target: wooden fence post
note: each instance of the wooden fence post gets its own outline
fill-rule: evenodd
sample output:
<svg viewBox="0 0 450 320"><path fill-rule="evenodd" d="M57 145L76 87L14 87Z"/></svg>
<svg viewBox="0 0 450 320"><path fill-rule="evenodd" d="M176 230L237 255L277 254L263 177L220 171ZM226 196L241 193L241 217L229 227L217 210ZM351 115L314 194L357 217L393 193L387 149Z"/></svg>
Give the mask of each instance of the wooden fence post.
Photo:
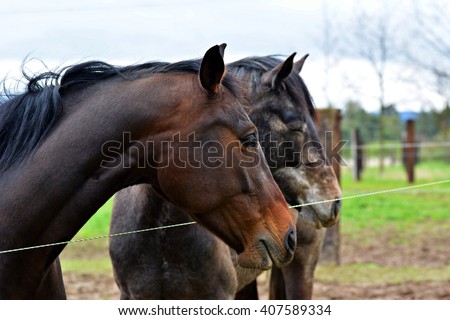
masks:
<svg viewBox="0 0 450 320"><path fill-rule="evenodd" d="M333 157L331 151L336 144L341 140L341 122L342 118L340 110L332 109L323 109L318 110L316 123L322 143L326 143L326 155L332 162L331 164L339 182L340 182L340 163L337 161L340 157ZM339 221L332 227L327 229L320 258L321 263L335 264L340 265L340 226ZM332 135L327 135L327 132L332 132Z"/></svg>
<svg viewBox="0 0 450 320"><path fill-rule="evenodd" d="M414 168L416 161L416 149L414 145L415 141L414 126L414 120L408 120L406 123L406 138L405 143L408 145L404 148L405 156L405 165L407 174L407 178L409 183L414 183Z"/></svg>
<svg viewBox="0 0 450 320"><path fill-rule="evenodd" d="M363 151L361 148L362 144L363 144L360 136L359 129L357 128L353 128L351 132L351 149L353 164L352 173L353 171L353 178L356 182L361 180L361 174L363 167Z"/></svg>

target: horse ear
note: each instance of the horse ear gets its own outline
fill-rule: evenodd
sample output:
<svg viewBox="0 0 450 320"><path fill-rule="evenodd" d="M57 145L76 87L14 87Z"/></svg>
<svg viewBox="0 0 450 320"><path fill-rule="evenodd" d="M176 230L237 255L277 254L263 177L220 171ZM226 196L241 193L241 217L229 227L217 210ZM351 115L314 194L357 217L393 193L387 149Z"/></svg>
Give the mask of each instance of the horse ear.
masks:
<svg viewBox="0 0 450 320"><path fill-rule="evenodd" d="M274 89L278 88L282 81L289 76L293 69L293 59L296 54L295 52L289 56L286 60L271 70L263 74L261 78L262 82L267 85Z"/></svg>
<svg viewBox="0 0 450 320"><path fill-rule="evenodd" d="M225 47L226 49L226 43L214 46L207 51L203 57L199 74L201 84L204 89L213 94L218 93L221 81L224 75L225 71L225 66L223 58Z"/></svg>
<svg viewBox="0 0 450 320"><path fill-rule="evenodd" d="M309 55L310 54L307 54L304 56L298 61L294 63L294 67L293 68L296 73L300 73L304 64L305 61Z"/></svg>

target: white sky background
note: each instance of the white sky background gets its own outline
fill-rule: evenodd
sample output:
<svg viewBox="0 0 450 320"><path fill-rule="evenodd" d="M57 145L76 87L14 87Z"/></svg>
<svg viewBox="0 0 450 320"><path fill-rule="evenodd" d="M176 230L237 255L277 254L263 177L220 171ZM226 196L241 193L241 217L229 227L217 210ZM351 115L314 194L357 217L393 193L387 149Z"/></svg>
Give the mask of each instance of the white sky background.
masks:
<svg viewBox="0 0 450 320"><path fill-rule="evenodd" d="M204 0L126 0L82 0L72 1L58 0L22 1L0 0L0 77L17 78L22 61L25 57L42 59L50 68L88 60L98 59L111 63L123 65L154 60L174 61L201 57L210 46L224 42L228 44L225 54L226 62L253 55L281 54L288 55L296 51L299 58L306 53L311 54L301 73L319 108L327 103L323 92L324 66L323 54L320 48L323 17L322 0L275 0L271 1L239 0L208 1ZM330 72L328 95L332 103L340 107L349 99L360 100L368 111L378 110L376 77L364 62L349 58L340 60ZM402 72L402 66L397 66L387 77L387 102L396 103L399 110L419 110L424 100L430 100L440 108L442 102L430 92L418 92L416 87L406 87L395 82L395 76ZM354 6L355 0L328 1L329 13L335 22L344 21ZM366 7L374 6L373 1L362 1ZM41 71L34 63L29 66L34 71ZM405 4L410 2L398 0Z"/></svg>

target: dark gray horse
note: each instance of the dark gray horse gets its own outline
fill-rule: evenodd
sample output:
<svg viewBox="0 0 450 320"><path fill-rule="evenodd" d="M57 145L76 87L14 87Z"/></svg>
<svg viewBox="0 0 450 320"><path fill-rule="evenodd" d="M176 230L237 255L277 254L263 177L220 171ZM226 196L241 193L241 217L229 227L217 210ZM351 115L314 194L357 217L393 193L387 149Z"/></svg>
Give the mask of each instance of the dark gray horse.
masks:
<svg viewBox="0 0 450 320"><path fill-rule="evenodd" d="M242 81L242 89L251 106L247 113L259 130L259 140L272 173L287 201L292 205L342 197L333 169L327 164L313 121L315 114L313 103L307 88L299 75L306 56L294 64L294 54L284 61L273 56L248 58L227 65L228 72ZM249 289L260 271L245 269L237 266L234 252L219 239L197 224L183 227L110 239L110 251L116 280L121 292L121 299L233 299L237 291L248 285ZM279 294L273 297L311 299L313 273L320 250L323 232L320 228L332 226L337 220L341 204L337 201L292 210L293 215L298 217L298 246L290 272L280 271L277 291L283 291L284 295ZM190 221L192 220L169 203L159 198L150 185L137 185L116 194L111 225L111 233L161 226ZM249 298L246 290L237 297ZM223 183L227 184L227 177L223 176Z"/></svg>

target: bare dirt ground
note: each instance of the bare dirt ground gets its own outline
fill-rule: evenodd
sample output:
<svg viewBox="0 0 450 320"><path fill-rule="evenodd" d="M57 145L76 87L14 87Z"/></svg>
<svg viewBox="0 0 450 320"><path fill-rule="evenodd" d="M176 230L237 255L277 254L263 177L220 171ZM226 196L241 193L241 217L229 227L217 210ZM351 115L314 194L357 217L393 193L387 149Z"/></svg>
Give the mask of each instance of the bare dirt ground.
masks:
<svg viewBox="0 0 450 320"><path fill-rule="evenodd" d="M395 300L399 299L406 300L414 299L427 300L450 300L450 281L444 282L409 282L393 285L394 284L374 285L339 285L319 283L315 283L315 290L314 299L324 299L353 300L357 300L361 299L365 300L382 299Z"/></svg>
<svg viewBox="0 0 450 320"><path fill-rule="evenodd" d="M360 239L342 239L341 256L343 264L356 263L375 263L382 266L400 266L411 265L415 266L442 267L450 265L450 234L441 229L429 234L421 234L417 237L406 242L400 242L392 241L394 232L386 232L381 238L378 234L377 241L373 244L368 244ZM336 281L329 282L315 281L314 299L433 299L443 299L450 300L450 281L410 281L397 284L343 284ZM64 273L67 294L69 299L119 299L119 292L112 275L101 275L70 273ZM267 276L263 274L258 281L261 285L262 299L267 299ZM92 254L98 257L99 253L96 249ZM107 258L107 249L103 253Z"/></svg>
<svg viewBox="0 0 450 320"><path fill-rule="evenodd" d="M408 300L412 299L431 300L450 300L450 281L445 282L409 282L395 285L391 284L375 285L361 285L335 284L316 282L315 284L314 299L327 300L357 300L361 299L366 300L379 299L398 300L396 299ZM69 299L88 299L92 300L105 299L119 299L119 292L112 277L104 275L82 275L74 273L65 274L66 288ZM260 298L267 299L267 293Z"/></svg>

